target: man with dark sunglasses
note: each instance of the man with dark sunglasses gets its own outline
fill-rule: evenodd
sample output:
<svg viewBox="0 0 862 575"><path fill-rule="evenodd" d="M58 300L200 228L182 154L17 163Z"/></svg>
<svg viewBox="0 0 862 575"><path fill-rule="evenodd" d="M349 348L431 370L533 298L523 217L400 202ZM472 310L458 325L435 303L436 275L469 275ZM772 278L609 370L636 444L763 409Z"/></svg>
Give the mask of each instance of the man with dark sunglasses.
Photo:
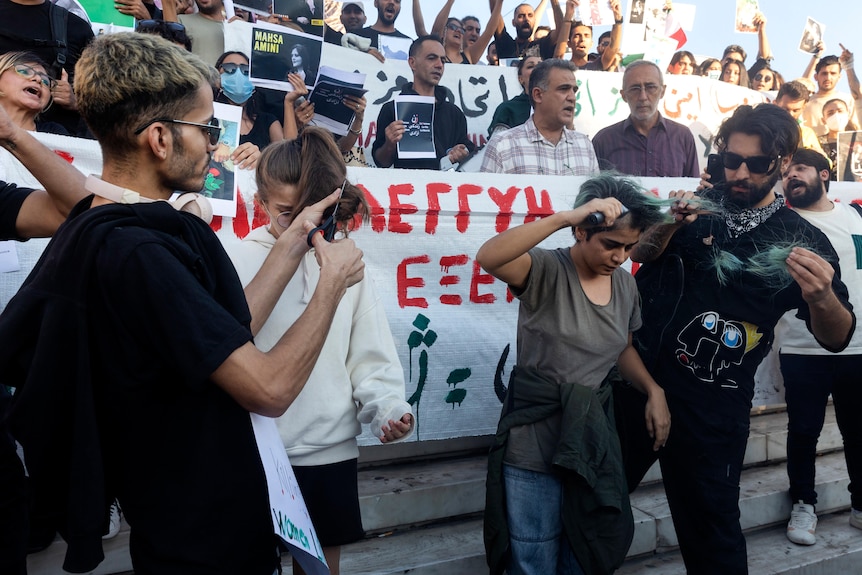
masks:
<svg viewBox="0 0 862 575"><path fill-rule="evenodd" d="M265 262L257 283L245 294L231 262L211 228L195 215L179 211L167 201L175 191L201 190L217 140L208 65L161 38L136 32L100 35L81 56L75 88L81 96L81 113L100 142L104 163L100 177L89 177L85 186L92 194L78 203L0 319L0 383L15 388L7 420L11 435L22 447L33 496L68 543L64 570L89 573L103 558L101 542L110 503L116 496L129 523L131 560L136 573L183 574L191 573L273 575L280 563L263 465L249 412L274 417L284 412L303 388L326 337L335 310L346 289L364 275L361 253L349 239L328 243L317 234L313 240L322 276L304 313L270 351L262 354L252 343L251 311L268 313L278 296L272 285L291 276L308 249L306 236L336 199L335 194L304 211Z"/></svg>
<svg viewBox="0 0 862 575"><path fill-rule="evenodd" d="M643 325L634 338L648 370L664 390L673 423L666 446L657 451L642 426L644 397L630 389L620 387L618 417L630 491L634 489L653 462L658 458L676 533L687 571L701 575L747 575L746 545L739 520L739 481L747 441L756 370L772 346L775 326L786 311L793 310L824 349L834 353L846 348L856 326L845 285L839 280L837 255L825 235L787 207L774 187L800 141L796 123L787 112L773 105L741 106L720 127L714 142L724 162L724 181L700 193L713 202L709 213L698 213L698 199L690 192L675 192L674 223L661 225L646 233L632 253L632 260L645 262L636 277L643 302ZM759 258L771 254L772 266ZM758 263L763 273L754 273Z"/></svg>

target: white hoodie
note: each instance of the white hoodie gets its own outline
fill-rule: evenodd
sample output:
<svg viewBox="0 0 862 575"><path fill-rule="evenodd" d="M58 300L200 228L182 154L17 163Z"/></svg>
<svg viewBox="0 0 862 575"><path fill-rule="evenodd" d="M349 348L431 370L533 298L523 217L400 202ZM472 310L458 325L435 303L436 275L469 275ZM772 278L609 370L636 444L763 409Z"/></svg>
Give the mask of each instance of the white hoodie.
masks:
<svg viewBox="0 0 862 575"><path fill-rule="evenodd" d="M291 406L276 422L292 464L302 466L330 464L358 457L356 437L361 431L360 423L369 423L372 434L382 436L381 427L412 411L405 399L404 375L382 304L375 292L371 279L367 277L349 288L339 304L318 360L305 386ZM256 346L263 351L269 351L305 310L319 280L321 272L311 249L305 256L255 339ZM243 285L248 285L259 270L276 241L264 225L252 231L242 242L226 246Z"/></svg>

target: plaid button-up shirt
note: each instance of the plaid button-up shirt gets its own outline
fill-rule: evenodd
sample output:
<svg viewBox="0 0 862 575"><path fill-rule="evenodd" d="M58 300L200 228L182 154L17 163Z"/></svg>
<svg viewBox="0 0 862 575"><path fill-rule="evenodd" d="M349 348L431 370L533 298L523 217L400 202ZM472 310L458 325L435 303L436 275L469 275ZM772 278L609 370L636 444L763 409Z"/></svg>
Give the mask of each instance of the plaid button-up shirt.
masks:
<svg viewBox="0 0 862 575"><path fill-rule="evenodd" d="M486 146L481 171L499 173L549 175L593 175L599 173L599 164L592 144L587 136L564 127L562 136L556 146L540 134L531 116L524 124L495 135Z"/></svg>

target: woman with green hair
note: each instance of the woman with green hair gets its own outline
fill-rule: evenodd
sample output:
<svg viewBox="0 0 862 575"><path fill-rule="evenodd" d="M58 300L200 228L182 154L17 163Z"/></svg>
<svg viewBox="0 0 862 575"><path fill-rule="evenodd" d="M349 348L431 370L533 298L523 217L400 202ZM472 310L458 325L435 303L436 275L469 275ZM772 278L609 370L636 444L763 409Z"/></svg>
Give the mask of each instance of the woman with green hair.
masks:
<svg viewBox="0 0 862 575"><path fill-rule="evenodd" d="M506 283L520 302L517 333L517 364L513 369L495 442L490 455L485 523L485 541L491 573L589 573L610 573L623 562L634 530L619 442L613 422L613 406L609 373L616 364L622 377L648 396L645 425L658 451L668 437L670 418L663 392L648 373L632 343L632 332L641 327L640 300L633 276L621 267L646 229L665 220L661 207L667 203L649 195L634 181L605 174L584 182L574 207L506 231L487 241L477 253L477 260L486 271ZM549 250L537 247L545 239L562 229L571 228L576 241L571 247ZM512 558L506 565L507 548Z"/></svg>

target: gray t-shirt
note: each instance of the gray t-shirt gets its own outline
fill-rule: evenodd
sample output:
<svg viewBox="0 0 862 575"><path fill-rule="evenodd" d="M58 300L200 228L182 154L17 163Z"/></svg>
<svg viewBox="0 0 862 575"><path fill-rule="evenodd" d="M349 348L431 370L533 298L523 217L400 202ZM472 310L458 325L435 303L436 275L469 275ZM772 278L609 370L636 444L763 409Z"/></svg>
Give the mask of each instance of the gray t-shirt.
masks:
<svg viewBox="0 0 862 575"><path fill-rule="evenodd" d="M522 292L514 294L520 301L517 336L517 365L534 368L554 382L575 382L593 389L598 388L627 344L630 333L641 327L639 294L633 277L627 270L617 269L612 276L612 294L608 305L598 305L591 302L584 293L568 247L549 251L536 247L529 252L532 259L530 275ZM542 472L550 472L552 459L560 434L560 415L555 415L541 422L512 429L504 461L517 467Z"/></svg>
<svg viewBox="0 0 862 575"><path fill-rule="evenodd" d="M213 66L225 50L224 35L224 22L216 21L206 18L198 14L183 14L179 16L179 22L185 26L188 34L192 41L192 52L203 60L206 64Z"/></svg>

